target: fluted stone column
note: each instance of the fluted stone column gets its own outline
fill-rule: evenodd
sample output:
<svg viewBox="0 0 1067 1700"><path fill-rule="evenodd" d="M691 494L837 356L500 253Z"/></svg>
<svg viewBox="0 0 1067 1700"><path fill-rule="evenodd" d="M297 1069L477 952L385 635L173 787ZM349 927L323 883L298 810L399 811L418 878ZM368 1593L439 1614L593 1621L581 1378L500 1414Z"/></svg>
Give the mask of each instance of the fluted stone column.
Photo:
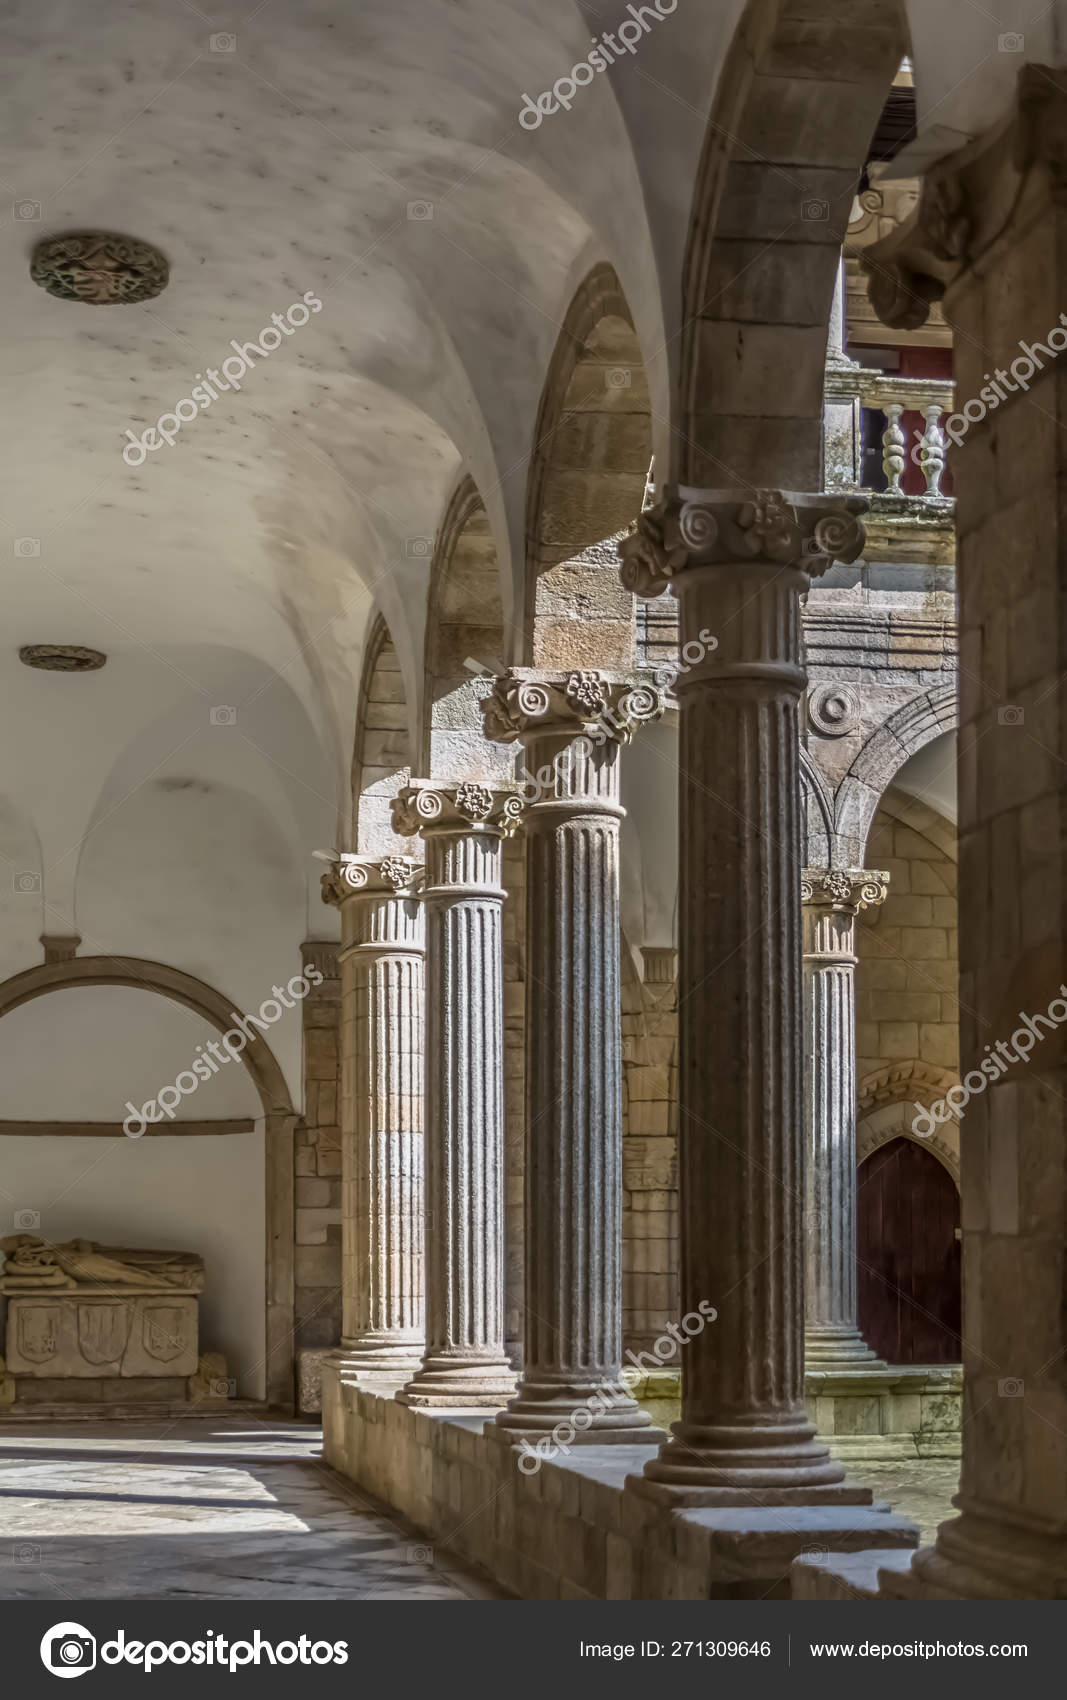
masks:
<svg viewBox="0 0 1067 1700"><path fill-rule="evenodd" d="M718 1314L681 1352L682 1418L672 1439L633 1482L653 1497L696 1504L870 1502L867 1492L849 1487L807 1418L803 1403L803 1114L801 1084L800 786L797 704L806 680L800 664L800 599L810 574L858 557L864 541L859 498L681 489L641 516L636 533L622 543L624 584L639 595L657 595L670 585L680 601L680 643L705 644L705 657L680 675L679 992L679 1113L682 1310L689 1315L710 1304Z"/></svg>
<svg viewBox="0 0 1067 1700"><path fill-rule="evenodd" d="M861 1337L857 1319L856 1240L856 1099L855 929L858 913L885 901L889 875L877 871L809 869L803 875L804 1106L807 1159L805 1179L806 1295L805 1366L808 1370L832 1371L886 1367Z"/></svg>
<svg viewBox="0 0 1067 1700"><path fill-rule="evenodd" d="M500 1407L513 1391L516 1380L505 1353L504 1258L504 1064L501 911L505 894L501 878L502 842L521 819L522 801L515 793L470 782L450 787L419 780L402 790L394 805L394 828L400 834L422 833L426 850L427 983L426 1203L426 1348L420 1369L398 1396L406 1404L440 1407Z"/></svg>
<svg viewBox="0 0 1067 1700"><path fill-rule="evenodd" d="M417 889L422 867L410 858L392 855L379 860L347 856L323 878L324 900L341 907L343 934L340 956L342 979L342 1340L331 1359L343 1381L401 1383L419 1363L423 1345L423 1056L424 932L422 908Z"/></svg>
<svg viewBox="0 0 1067 1700"><path fill-rule="evenodd" d="M621 1378L621 1037L618 833L620 749L637 722L663 713L662 692L588 671L555 674L516 668L502 678L484 705L486 732L491 739L524 743L528 779L526 911L527 1149L525 1187L525 1368L516 1397L496 1419L502 1435L545 1434L563 1422L579 1441L639 1440L650 1423Z"/></svg>

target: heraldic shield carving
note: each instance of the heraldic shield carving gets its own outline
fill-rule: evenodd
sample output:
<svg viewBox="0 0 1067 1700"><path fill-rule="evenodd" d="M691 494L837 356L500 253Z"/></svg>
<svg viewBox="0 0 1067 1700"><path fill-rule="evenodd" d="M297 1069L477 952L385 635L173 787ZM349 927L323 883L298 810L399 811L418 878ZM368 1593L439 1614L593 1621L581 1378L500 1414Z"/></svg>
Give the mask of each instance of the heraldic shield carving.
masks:
<svg viewBox="0 0 1067 1700"><path fill-rule="evenodd" d="M149 1356L161 1362L169 1363L186 1352L189 1344L188 1313L180 1306L164 1304L145 1304L142 1322L142 1343Z"/></svg>
<svg viewBox="0 0 1067 1700"><path fill-rule="evenodd" d="M79 1303L77 1313L78 1344L84 1358L93 1365L101 1366L117 1363L124 1353L130 1330L131 1308L125 1301L119 1300L112 1303Z"/></svg>
<svg viewBox="0 0 1067 1700"><path fill-rule="evenodd" d="M17 1347L22 1356L31 1364L43 1364L55 1357L58 1349L60 1326L60 1307L56 1305L36 1305L19 1310L17 1318Z"/></svg>

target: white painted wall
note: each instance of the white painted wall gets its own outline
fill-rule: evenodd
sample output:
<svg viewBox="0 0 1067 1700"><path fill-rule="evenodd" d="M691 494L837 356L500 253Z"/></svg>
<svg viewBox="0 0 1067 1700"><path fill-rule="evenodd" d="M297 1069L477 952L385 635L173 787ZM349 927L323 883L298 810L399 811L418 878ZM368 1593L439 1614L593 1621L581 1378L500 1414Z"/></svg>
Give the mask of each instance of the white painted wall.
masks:
<svg viewBox="0 0 1067 1700"><path fill-rule="evenodd" d="M41 1212L40 1233L55 1242L83 1236L103 1243L197 1251L204 1257L206 1274L200 1309L200 1350L222 1350L242 1396L263 1398L265 1390L265 1213L263 1132L261 1128L245 1135L147 1138L136 1141L70 1137L6 1137L0 1141L0 1208L5 1234L12 1232L14 1211L32 1209Z"/></svg>
<svg viewBox="0 0 1067 1700"><path fill-rule="evenodd" d="M0 1137L0 1236L16 1232L15 1213L24 1209L41 1211L40 1233L55 1241L84 1236L107 1243L167 1247L198 1252L205 1260L207 1274L201 1306L201 1348L222 1351L243 1395L264 1395L265 1229L263 1120L246 1135L95 1138L38 1136ZM191 1012L156 994L120 987L92 987L55 992L20 1007L0 1021L0 1120L122 1120L127 1099L138 1106L178 1076L216 1032ZM182 1101L180 1113L191 1119L237 1116L262 1117L258 1095L243 1065L231 1061ZM299 1021L298 1009L285 1018Z"/></svg>

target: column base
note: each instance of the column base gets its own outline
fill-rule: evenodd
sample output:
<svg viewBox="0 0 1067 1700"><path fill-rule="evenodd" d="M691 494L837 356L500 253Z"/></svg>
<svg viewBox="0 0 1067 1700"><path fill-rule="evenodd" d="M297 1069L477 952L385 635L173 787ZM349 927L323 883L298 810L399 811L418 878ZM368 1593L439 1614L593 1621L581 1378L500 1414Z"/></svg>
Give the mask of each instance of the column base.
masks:
<svg viewBox="0 0 1067 1700"><path fill-rule="evenodd" d="M498 1412L496 1423L507 1438L518 1444L523 1438L534 1440L551 1435L556 1428L564 1427L573 1431L573 1440L568 1439L567 1444L601 1445L619 1443L634 1444L654 1440L651 1415L640 1406L621 1379L584 1383L557 1383L523 1382L505 1410ZM588 1422L574 1422L577 1414L589 1417Z"/></svg>
<svg viewBox="0 0 1067 1700"><path fill-rule="evenodd" d="M402 1384L416 1372L421 1362L424 1342L417 1337L405 1339L381 1335L370 1335L350 1340L344 1339L325 1361L330 1368L336 1370L342 1383L353 1384Z"/></svg>
<svg viewBox="0 0 1067 1700"><path fill-rule="evenodd" d="M787 1425L762 1427L674 1425L674 1438L646 1465L643 1476L628 1478L628 1487L657 1503L701 1507L741 1505L872 1505L872 1491L846 1481L843 1467L834 1460L809 1423L797 1422Z"/></svg>
<svg viewBox="0 0 1067 1700"><path fill-rule="evenodd" d="M895 1599L938 1600L963 1599L987 1600L1026 1599L1064 1600L1067 1596L1067 1536L1023 1529L964 1513L940 1525L935 1546L918 1550L908 1570L879 1573L880 1597Z"/></svg>
<svg viewBox="0 0 1067 1700"><path fill-rule="evenodd" d="M412 1407L450 1408L486 1408L497 1410L515 1393L515 1375L502 1354L488 1359L463 1358L443 1355L426 1356L413 1377L396 1395L398 1401Z"/></svg>
<svg viewBox="0 0 1067 1700"><path fill-rule="evenodd" d="M823 1326L806 1329L804 1339L804 1357L805 1371L832 1371L853 1369L884 1370L888 1367L867 1344L858 1328Z"/></svg>

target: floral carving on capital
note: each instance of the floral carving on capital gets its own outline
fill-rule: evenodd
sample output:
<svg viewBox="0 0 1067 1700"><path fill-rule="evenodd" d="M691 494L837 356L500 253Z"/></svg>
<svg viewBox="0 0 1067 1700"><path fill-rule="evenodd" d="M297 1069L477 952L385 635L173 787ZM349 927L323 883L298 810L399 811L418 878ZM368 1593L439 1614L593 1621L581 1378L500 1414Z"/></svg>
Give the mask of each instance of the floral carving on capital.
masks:
<svg viewBox="0 0 1067 1700"><path fill-rule="evenodd" d="M823 494L807 496L770 489L718 490L680 486L668 489L659 505L641 514L632 531L620 541L620 578L624 587L640 597L656 597L675 585L680 575L695 568L717 566L741 568L749 562L793 567L815 577L836 562L849 564L861 555L866 539L860 517L869 504L862 496Z"/></svg>
<svg viewBox="0 0 1067 1700"><path fill-rule="evenodd" d="M410 836L432 832L461 834L475 832L508 837L518 828L524 811L523 801L517 790L506 788L491 788L477 782L463 782L454 786L443 786L430 781L414 781L403 789L393 801L393 827L400 836Z"/></svg>

